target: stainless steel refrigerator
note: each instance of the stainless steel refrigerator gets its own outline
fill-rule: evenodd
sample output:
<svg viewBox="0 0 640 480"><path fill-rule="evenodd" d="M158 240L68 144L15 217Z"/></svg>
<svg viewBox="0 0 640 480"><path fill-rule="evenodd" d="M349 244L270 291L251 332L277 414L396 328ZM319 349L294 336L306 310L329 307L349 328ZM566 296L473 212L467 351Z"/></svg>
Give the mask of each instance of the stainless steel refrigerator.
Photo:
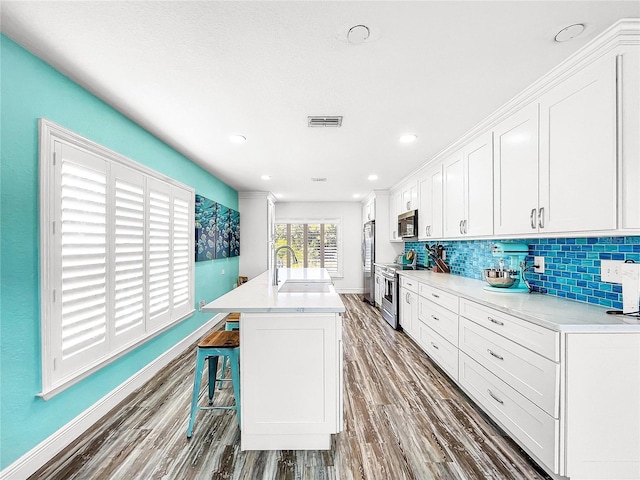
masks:
<svg viewBox="0 0 640 480"><path fill-rule="evenodd" d="M364 223L362 243L362 263L364 282L364 291L363 300L375 306L375 276L374 272L375 250L375 220Z"/></svg>

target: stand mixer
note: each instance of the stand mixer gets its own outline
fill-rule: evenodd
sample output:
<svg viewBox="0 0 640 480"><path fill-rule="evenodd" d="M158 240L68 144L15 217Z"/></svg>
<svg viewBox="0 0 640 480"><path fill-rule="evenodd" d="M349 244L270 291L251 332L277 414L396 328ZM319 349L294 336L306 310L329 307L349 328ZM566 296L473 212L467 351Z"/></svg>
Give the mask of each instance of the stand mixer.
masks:
<svg viewBox="0 0 640 480"><path fill-rule="evenodd" d="M531 291L523 276L523 271L525 267L525 259L528 254L529 249L527 244L522 243L496 242L490 246L491 252L494 257L498 259L498 268L489 268L484 270L484 278L489 284L484 287L485 290L506 293L517 293L527 292Z"/></svg>

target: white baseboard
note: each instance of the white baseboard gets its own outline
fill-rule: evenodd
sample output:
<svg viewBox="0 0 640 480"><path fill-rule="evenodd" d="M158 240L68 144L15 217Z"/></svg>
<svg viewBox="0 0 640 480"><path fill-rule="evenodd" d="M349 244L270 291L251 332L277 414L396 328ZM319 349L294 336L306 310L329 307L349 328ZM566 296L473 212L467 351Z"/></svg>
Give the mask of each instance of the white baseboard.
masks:
<svg viewBox="0 0 640 480"><path fill-rule="evenodd" d="M43 466L122 401L131 393L143 385L162 369L181 354L193 343L224 319L226 313L222 313L213 317L199 328L128 379L90 407L0 472L0 480L25 480Z"/></svg>

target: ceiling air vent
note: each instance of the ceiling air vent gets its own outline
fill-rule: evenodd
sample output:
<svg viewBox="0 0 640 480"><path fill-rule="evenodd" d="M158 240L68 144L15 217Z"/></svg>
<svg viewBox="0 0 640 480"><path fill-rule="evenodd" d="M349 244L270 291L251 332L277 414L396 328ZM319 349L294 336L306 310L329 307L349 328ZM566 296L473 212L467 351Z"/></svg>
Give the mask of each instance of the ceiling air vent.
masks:
<svg viewBox="0 0 640 480"><path fill-rule="evenodd" d="M308 116L308 127L341 127L343 116Z"/></svg>
<svg viewBox="0 0 640 480"><path fill-rule="evenodd" d="M311 181L314 182L326 182L327 180L327 178L325 177L311 177Z"/></svg>

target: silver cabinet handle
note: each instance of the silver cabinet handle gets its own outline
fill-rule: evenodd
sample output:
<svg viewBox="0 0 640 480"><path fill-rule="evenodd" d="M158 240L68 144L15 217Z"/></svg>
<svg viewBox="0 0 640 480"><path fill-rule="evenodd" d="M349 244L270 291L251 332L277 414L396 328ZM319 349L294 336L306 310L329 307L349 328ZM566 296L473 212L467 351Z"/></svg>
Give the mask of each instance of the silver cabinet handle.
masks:
<svg viewBox="0 0 640 480"><path fill-rule="evenodd" d="M429 225L428 228L428 236L431 236L432 235L431 230L431 225Z"/></svg>
<svg viewBox="0 0 640 480"><path fill-rule="evenodd" d="M468 232L468 220L465 219L463 222L463 226L464 232L462 233L467 234Z"/></svg>
<svg viewBox="0 0 640 480"><path fill-rule="evenodd" d="M433 347L434 348L438 350L439 348L435 343L431 342L431 344Z"/></svg>
<svg viewBox="0 0 640 480"><path fill-rule="evenodd" d="M494 352L490 349L487 349L488 353L494 357L500 360L504 360L504 357L503 357L498 354Z"/></svg>
<svg viewBox="0 0 640 480"><path fill-rule="evenodd" d="M430 294L435 298L440 298L439 295L438 295L434 293Z"/></svg>
<svg viewBox="0 0 640 480"><path fill-rule="evenodd" d="M409 305L410 303L410 295L408 291L406 294L406 301Z"/></svg>
<svg viewBox="0 0 640 480"><path fill-rule="evenodd" d="M431 315L431 318L437 321L439 321L439 318L433 315Z"/></svg>
<svg viewBox="0 0 640 480"><path fill-rule="evenodd" d="M463 234L463 220L460 220L459 227L460 234Z"/></svg>
<svg viewBox="0 0 640 480"><path fill-rule="evenodd" d="M502 326L504 325L504 323L491 317L487 317L489 321L495 324Z"/></svg>
<svg viewBox="0 0 640 480"><path fill-rule="evenodd" d="M501 404L504 404L504 401L497 397L492 393L490 389L487 389L487 391L492 398L496 401Z"/></svg>
<svg viewBox="0 0 640 480"><path fill-rule="evenodd" d="M544 222L545 224L544 213L544 207L540 207L539 210L538 217L539 215L539 220L538 222L539 228L543 228L545 227Z"/></svg>
<svg viewBox="0 0 640 480"><path fill-rule="evenodd" d="M406 204L406 209L407 211L411 210L410 205L411 204L409 200Z"/></svg>
<svg viewBox="0 0 640 480"><path fill-rule="evenodd" d="M536 229L536 221L534 218L534 217L536 213L536 209L535 208L531 210L530 217L530 221L531 227L532 229Z"/></svg>

